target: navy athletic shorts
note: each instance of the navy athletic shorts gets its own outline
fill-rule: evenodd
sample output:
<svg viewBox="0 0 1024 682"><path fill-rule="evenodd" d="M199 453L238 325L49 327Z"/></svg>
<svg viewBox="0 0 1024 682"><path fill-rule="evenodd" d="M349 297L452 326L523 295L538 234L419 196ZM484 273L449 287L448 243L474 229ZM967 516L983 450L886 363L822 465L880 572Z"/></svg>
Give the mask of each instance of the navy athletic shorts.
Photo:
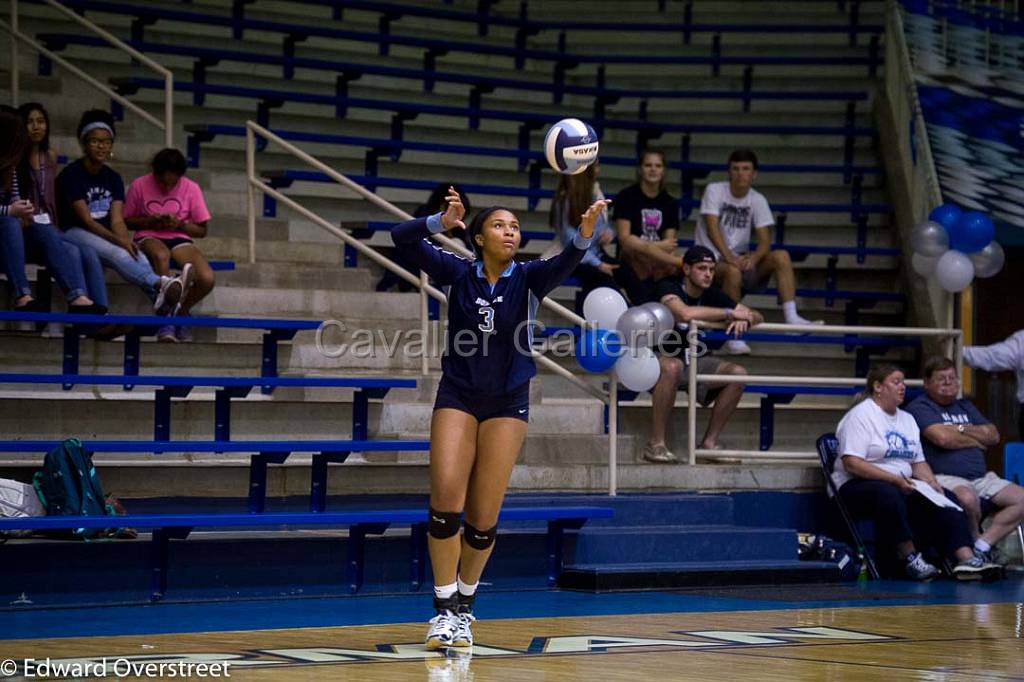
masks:
<svg viewBox="0 0 1024 682"><path fill-rule="evenodd" d="M495 418L514 418L529 422L529 381L507 393L497 396L479 396L458 388L443 375L438 388L434 410L445 408L456 409L472 415L480 422Z"/></svg>

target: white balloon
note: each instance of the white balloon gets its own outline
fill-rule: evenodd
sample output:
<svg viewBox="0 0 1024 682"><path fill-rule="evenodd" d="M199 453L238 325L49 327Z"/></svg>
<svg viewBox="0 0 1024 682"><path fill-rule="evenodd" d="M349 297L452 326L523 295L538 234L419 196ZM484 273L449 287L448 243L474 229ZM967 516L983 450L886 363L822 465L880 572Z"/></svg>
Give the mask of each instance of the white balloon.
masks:
<svg viewBox="0 0 1024 682"><path fill-rule="evenodd" d="M941 224L931 221L926 221L915 227L911 235L911 245L914 252L931 257L939 257L949 250L950 241L948 232Z"/></svg>
<svg viewBox="0 0 1024 682"><path fill-rule="evenodd" d="M625 352L616 362L615 371L619 381L627 388L634 391L647 391L654 387L660 376L661 367L657 357L651 349L645 347L641 347Z"/></svg>
<svg viewBox="0 0 1024 682"><path fill-rule="evenodd" d="M920 275L926 277L932 275L935 271L940 257L930 257L914 252L912 256L911 262L913 270Z"/></svg>
<svg viewBox="0 0 1024 682"><path fill-rule="evenodd" d="M993 240L980 251L970 254L969 257L973 264L975 269L975 276L979 278L985 278L993 276L1001 270L1005 262L1005 252L999 243Z"/></svg>
<svg viewBox="0 0 1024 682"><path fill-rule="evenodd" d="M939 285L948 292L959 292L969 286L974 276L974 266L969 257L960 251L950 250L941 256L937 264L935 273Z"/></svg>
<svg viewBox="0 0 1024 682"><path fill-rule="evenodd" d="M600 287L591 291L585 299L583 309L583 316L588 323L596 324L598 328L610 330L616 329L616 324L619 318L627 309L627 303L619 292L609 287Z"/></svg>

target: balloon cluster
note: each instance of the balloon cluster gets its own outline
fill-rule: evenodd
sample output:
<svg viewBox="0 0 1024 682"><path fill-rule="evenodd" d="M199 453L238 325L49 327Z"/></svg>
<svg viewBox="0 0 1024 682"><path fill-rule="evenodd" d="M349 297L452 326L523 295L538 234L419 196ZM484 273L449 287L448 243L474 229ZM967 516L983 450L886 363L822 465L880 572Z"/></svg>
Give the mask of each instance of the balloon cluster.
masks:
<svg viewBox="0 0 1024 682"><path fill-rule="evenodd" d="M969 286L975 276L981 278L991 277L1000 271L1004 265L1005 255L1001 246L994 239L994 226L989 216L977 211L963 212L954 204L944 204L931 211L927 221L917 226L910 237L913 252L911 264L915 272L925 277L934 277L939 286L950 292L959 292Z"/></svg>
<svg viewBox="0 0 1024 682"><path fill-rule="evenodd" d="M606 286L590 291L584 302L583 315L588 324L577 341L576 356L581 367L592 372L604 372L614 367L618 380L628 389L639 392L650 390L660 378L660 363L652 349L674 328L675 322L671 311L661 303L652 302L630 308L619 292Z"/></svg>

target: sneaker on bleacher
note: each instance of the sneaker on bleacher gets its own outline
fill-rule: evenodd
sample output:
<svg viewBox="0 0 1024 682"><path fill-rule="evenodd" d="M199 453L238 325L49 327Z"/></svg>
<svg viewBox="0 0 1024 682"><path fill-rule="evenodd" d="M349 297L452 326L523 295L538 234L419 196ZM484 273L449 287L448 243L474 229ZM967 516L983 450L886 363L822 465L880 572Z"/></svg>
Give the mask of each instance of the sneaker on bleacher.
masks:
<svg viewBox="0 0 1024 682"><path fill-rule="evenodd" d="M678 461L676 456L663 444L656 444L646 443L641 453L644 460L654 463L674 463Z"/></svg>
<svg viewBox="0 0 1024 682"><path fill-rule="evenodd" d="M157 330L156 337L158 342L177 343L176 328L172 325L163 325Z"/></svg>
<svg viewBox="0 0 1024 682"><path fill-rule="evenodd" d="M998 565L985 560L980 556L976 549L975 552L970 558L960 562L953 568L953 575L956 579L961 581L978 580L992 580L998 578L1001 574L1002 568Z"/></svg>
<svg viewBox="0 0 1024 682"><path fill-rule="evenodd" d="M747 355L751 354L751 349L748 344L741 340L730 340L725 342L723 349L726 354L733 355Z"/></svg>

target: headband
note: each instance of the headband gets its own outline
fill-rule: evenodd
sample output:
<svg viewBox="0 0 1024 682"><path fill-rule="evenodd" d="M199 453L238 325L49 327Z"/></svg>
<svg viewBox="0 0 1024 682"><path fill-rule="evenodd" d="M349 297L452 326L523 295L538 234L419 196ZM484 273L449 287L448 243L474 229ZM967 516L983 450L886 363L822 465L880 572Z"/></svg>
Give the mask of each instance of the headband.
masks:
<svg viewBox="0 0 1024 682"><path fill-rule="evenodd" d="M103 122L97 121L85 125L80 133L80 140L84 142L89 132L98 129L102 129L108 131L113 138L115 135L114 131L111 126Z"/></svg>

